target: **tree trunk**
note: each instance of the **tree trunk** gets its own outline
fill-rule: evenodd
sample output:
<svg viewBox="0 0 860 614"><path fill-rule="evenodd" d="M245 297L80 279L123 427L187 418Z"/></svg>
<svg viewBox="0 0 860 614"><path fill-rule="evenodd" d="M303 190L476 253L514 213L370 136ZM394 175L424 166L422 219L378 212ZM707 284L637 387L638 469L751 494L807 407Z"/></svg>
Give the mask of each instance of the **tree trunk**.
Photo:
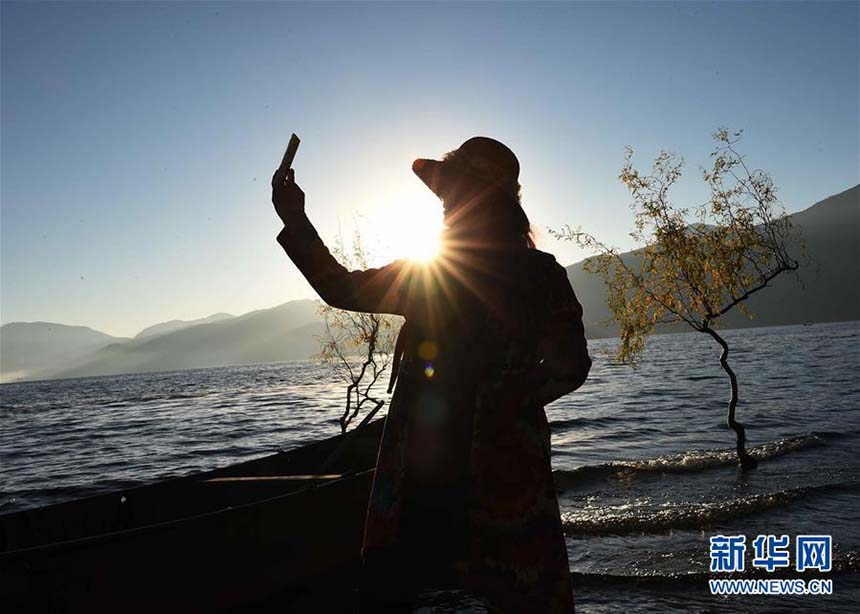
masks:
<svg viewBox="0 0 860 614"><path fill-rule="evenodd" d="M702 331L707 333L718 342L722 349L720 360L720 364L729 376L731 385L731 396L728 409L727 418L727 425L736 432L737 441L736 442L737 452L742 469L746 470L754 468L758 465L757 460L747 452L745 446L746 442L745 435L745 431L743 425L735 420L735 412L738 400L738 387L736 375L729 365L727 359L729 349L725 340L715 331L706 325Z"/></svg>

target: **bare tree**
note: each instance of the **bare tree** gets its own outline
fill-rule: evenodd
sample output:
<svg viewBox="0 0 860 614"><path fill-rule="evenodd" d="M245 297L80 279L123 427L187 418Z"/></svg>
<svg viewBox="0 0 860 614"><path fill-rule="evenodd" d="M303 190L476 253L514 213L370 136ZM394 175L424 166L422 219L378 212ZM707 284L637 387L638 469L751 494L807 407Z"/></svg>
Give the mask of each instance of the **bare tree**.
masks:
<svg viewBox="0 0 860 614"><path fill-rule="evenodd" d="M770 176L760 169L751 169L736 148L743 131L731 132L722 127L713 134L716 143L710 168L700 169L711 194L707 201L692 208L698 223L689 223L689 208L674 208L669 199L669 189L679 180L684 160L664 151L657 155L650 174L641 174L632 164L633 149L628 148L620 179L632 194L635 230L629 234L639 246L632 257L623 258L617 249L609 247L587 233L566 226L562 231L549 231L556 237L576 241L581 247L598 252L585 263L585 271L600 274L607 285L610 311L620 326L621 342L615 359L635 365L649 335L658 324L682 322L714 339L721 349L720 363L730 380L731 390L726 423L736 432L737 452L743 469L754 468L758 462L745 450L745 427L735 419L738 396L738 380L728 361L729 345L716 329L722 316L736 307L749 318L754 317L743 301L763 289L780 274L798 269L799 263L789 252L790 245L801 245L797 231L783 211Z"/></svg>
<svg viewBox="0 0 860 614"><path fill-rule="evenodd" d="M325 334L318 337L322 350L314 357L332 366L337 374L347 385L344 411L339 420L342 434L366 405L370 405L371 409L365 419L370 419L386 402L378 397L374 387L390 365L397 333L401 324L395 316L347 311L321 304L319 311L325 321ZM368 254L362 242L360 232L356 229L351 247L345 247L342 235L338 236L331 253L349 270L368 268Z"/></svg>

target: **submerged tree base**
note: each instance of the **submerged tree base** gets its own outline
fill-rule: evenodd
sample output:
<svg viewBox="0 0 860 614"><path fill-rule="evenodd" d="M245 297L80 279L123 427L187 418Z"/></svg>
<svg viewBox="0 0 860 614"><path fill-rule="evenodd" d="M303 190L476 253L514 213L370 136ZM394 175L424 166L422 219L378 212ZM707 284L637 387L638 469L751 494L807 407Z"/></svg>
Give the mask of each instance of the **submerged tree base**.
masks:
<svg viewBox="0 0 860 614"><path fill-rule="evenodd" d="M759 463L756 458L750 455L744 450L739 450L739 457L741 469L745 471L757 468Z"/></svg>

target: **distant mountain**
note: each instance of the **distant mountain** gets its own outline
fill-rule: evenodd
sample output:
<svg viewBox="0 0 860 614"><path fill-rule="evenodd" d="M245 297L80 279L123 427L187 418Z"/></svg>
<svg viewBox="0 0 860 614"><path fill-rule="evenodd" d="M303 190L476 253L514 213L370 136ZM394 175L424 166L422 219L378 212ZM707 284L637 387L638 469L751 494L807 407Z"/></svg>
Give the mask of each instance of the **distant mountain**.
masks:
<svg viewBox="0 0 860 614"><path fill-rule="evenodd" d="M217 313L207 317L199 319L186 321L182 320L173 320L153 325L143 329L134 338L139 339L168 333L200 324L204 324L229 319L235 317L231 314L223 313Z"/></svg>
<svg viewBox="0 0 860 614"><path fill-rule="evenodd" d="M746 303L756 316L752 321L735 309L722 318L722 328L738 328L836 321L860 320L860 184L790 216L791 221L798 227L805 242L806 252L811 262L799 270L800 282L791 272L776 278L769 287L752 296ZM584 272L583 261L567 266L568 276L583 307L587 334L591 337L617 336L617 327L601 325L602 321L610 318L605 285L599 276ZM621 256L631 260L635 259L635 252L627 252ZM680 325L667 330L686 330ZM798 254L797 244L791 253Z"/></svg>
<svg viewBox="0 0 860 614"><path fill-rule="evenodd" d="M90 353L108 344L126 341L128 339L111 336L84 326L74 326L45 322L16 322L0 326L0 382L31 377L48 369L66 368L77 363Z"/></svg>
<svg viewBox="0 0 860 614"><path fill-rule="evenodd" d="M102 348L77 365L48 374L53 377L70 377L173 370L304 359L319 351L319 343L313 335L322 333L323 326L315 301L305 299L289 302L273 308L256 311L243 315L185 327L165 334L141 336L125 343L113 343Z"/></svg>

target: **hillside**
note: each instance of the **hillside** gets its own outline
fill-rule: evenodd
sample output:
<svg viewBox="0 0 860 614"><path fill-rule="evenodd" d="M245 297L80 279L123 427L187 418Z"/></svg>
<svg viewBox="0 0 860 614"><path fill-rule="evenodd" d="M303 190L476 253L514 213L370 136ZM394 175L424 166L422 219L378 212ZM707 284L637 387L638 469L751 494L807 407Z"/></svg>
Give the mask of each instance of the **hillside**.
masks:
<svg viewBox="0 0 860 614"><path fill-rule="evenodd" d="M194 320L173 320L153 325L143 329L134 338L139 339L146 337L150 337L169 333L200 324L205 324L235 317L231 314L223 313L217 313L207 317Z"/></svg>
<svg viewBox="0 0 860 614"><path fill-rule="evenodd" d="M757 317L751 321L735 309L723 318L721 326L725 328L737 328L851 320L860 320L860 186L856 186L790 216L792 222L798 226L805 242L810 264L799 270L799 280L793 274L786 274L774 280L770 286L751 297L747 304ZM601 321L610 318L604 283L599 277L585 272L581 261L567 267L568 276L583 307L588 335L592 337L607 337L617 335L616 327L600 325ZM633 253L627 252L622 257L633 258ZM793 244L793 253L799 253L798 246ZM685 330L681 326L673 330Z"/></svg>
<svg viewBox="0 0 860 614"><path fill-rule="evenodd" d="M102 348L79 365L51 373L52 377L74 377L88 375L105 375L134 372L160 371L303 359L318 351L319 345L314 336L322 332L322 325L315 302L309 299L289 302L273 308L256 311L237 317L194 325L161 335L140 337L125 343L115 343Z"/></svg>
<svg viewBox="0 0 860 614"><path fill-rule="evenodd" d="M29 377L54 366L74 364L90 353L108 344L126 341L126 339L111 336L84 326L74 326L45 322L15 322L0 326L0 375L4 381Z"/></svg>

